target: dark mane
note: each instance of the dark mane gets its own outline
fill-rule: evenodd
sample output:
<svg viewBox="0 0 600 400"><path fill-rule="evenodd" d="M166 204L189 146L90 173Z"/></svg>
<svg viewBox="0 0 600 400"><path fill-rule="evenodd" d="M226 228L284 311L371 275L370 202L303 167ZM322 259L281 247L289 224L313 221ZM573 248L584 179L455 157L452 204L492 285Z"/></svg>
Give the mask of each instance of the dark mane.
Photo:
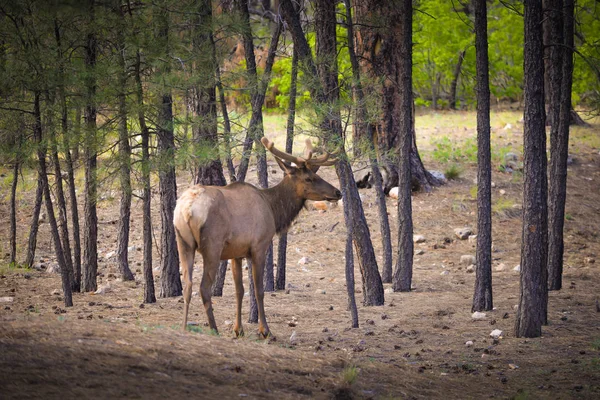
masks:
<svg viewBox="0 0 600 400"><path fill-rule="evenodd" d="M305 199L298 196L292 183L285 179L274 187L266 189L260 191L263 195L266 201L270 204L275 221L276 233L279 233L286 230L297 216L305 204Z"/></svg>

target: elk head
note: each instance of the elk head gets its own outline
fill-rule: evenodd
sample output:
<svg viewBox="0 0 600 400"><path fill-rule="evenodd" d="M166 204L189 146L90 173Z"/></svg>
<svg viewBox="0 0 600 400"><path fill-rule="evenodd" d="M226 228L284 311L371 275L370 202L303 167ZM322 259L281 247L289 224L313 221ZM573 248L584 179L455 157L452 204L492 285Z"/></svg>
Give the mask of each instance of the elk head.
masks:
<svg viewBox="0 0 600 400"><path fill-rule="evenodd" d="M299 197L309 200L322 201L322 200L335 201L340 200L342 196L340 191L317 175L316 173L321 166L330 166L336 163L338 159L330 159L330 153L325 153L317 157L313 157L313 149L311 141L307 138L304 157L298 157L282 151L274 147L274 143L263 137L261 141L265 147L274 155L278 164L285 174L284 179L288 179L294 186Z"/></svg>

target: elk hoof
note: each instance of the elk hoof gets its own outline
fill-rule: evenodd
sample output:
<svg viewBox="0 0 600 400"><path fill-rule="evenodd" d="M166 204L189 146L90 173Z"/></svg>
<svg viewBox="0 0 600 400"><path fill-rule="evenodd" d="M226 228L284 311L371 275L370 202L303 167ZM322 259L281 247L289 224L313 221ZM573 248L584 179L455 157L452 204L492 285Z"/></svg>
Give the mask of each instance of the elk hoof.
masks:
<svg viewBox="0 0 600 400"><path fill-rule="evenodd" d="M263 332L262 331L258 333L262 340L263 339L270 341L274 341L275 340L275 336L269 331Z"/></svg>
<svg viewBox="0 0 600 400"><path fill-rule="evenodd" d="M235 334L237 338L240 338L245 336L245 333L243 329L238 329L240 330L235 330Z"/></svg>

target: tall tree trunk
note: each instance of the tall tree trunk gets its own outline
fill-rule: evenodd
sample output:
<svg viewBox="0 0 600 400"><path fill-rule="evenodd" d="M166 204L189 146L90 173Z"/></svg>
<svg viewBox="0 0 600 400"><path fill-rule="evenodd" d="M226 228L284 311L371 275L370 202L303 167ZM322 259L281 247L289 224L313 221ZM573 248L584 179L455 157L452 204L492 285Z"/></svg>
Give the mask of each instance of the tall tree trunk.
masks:
<svg viewBox="0 0 600 400"><path fill-rule="evenodd" d="M462 65L467 50L462 50L458 55L457 63L456 63L451 84L450 91L450 99L449 108L456 111L457 97L457 93L458 79L459 81Z"/></svg>
<svg viewBox="0 0 600 400"><path fill-rule="evenodd" d="M57 92L60 111L61 126L64 150L65 163L67 174L67 187L70 199L71 215L73 230L73 258L71 255L71 249L66 221L67 221L67 215L66 204L61 183L60 190L60 194L63 198L62 204L59 215L61 222L64 221L63 238L66 238L64 245L67 264L70 266L71 274L71 284L73 292L79 292L81 288L81 245L79 227L79 218L78 214L76 192L74 180L74 172L73 163L71 155L68 119L68 113L65 84L65 72L64 68L65 60L62 44L62 40L59 21L55 17L54 22L54 30L57 50L58 70L58 85ZM55 165L59 165L58 154L55 153L54 161ZM63 177L58 170L55 170L55 176Z"/></svg>
<svg viewBox="0 0 600 400"><path fill-rule="evenodd" d="M17 251L17 247L16 216L16 197L18 181L18 176L20 165L20 161L17 155L13 167L13 181L11 186L10 209L10 260L9 262L11 266L16 264Z"/></svg>
<svg viewBox="0 0 600 400"><path fill-rule="evenodd" d="M346 224L349 228L346 238L345 257L345 276L348 299L348 309L351 314L351 328L359 328L358 313L355 295L354 261L352 237L353 237L352 226L349 220ZM345 221L351 218L348 214L349 209L345 207L344 212ZM349 10L348 4L346 5Z"/></svg>
<svg viewBox="0 0 600 400"><path fill-rule="evenodd" d="M295 122L297 89L298 67L298 54L294 47L292 58L291 79L289 94L288 116L286 130L286 143L285 150L288 154L292 154L293 148L294 126ZM281 232L278 244L278 251L277 268L275 280L275 290L284 290L286 282L287 247L288 237L287 230L286 232Z"/></svg>
<svg viewBox="0 0 600 400"><path fill-rule="evenodd" d="M69 307L73 306L71 285L70 280L70 273L67 267L59 234L57 222L55 217L47 175L46 160L46 146L42 140L42 127L40 105L40 94L36 91L34 101L34 137L37 145L38 167L38 171L40 176L43 181L44 193L44 197L55 250L56 257L60 268L65 307Z"/></svg>
<svg viewBox="0 0 600 400"><path fill-rule="evenodd" d="M524 161L523 224L521 255L520 295L515 327L515 337L539 337L542 333L542 326L547 321L547 252L548 248L547 213L546 139L545 126L543 46L542 21L543 17L541 0L529 0L525 5L524 85Z"/></svg>
<svg viewBox="0 0 600 400"><path fill-rule="evenodd" d="M339 89L337 83L337 69L336 60L337 56L335 36L335 5L332 0L318 1L316 5L317 49L317 58L322 62L318 73L310 48L302 30L299 18L290 0L280 0L280 9L292 36L294 45L298 52L300 64L304 70L305 77L310 80L308 87L314 101L326 110L321 114L322 121L321 126L327 136L326 143L342 143L342 136L341 117L339 113L339 109L335 110L335 104L339 99ZM351 167L346 159L345 151L342 145L340 160L336 167L343 197L344 207L350 207L349 212L352 217L348 222L352 224L353 240L358 257L363 283L363 304L367 306L382 305L384 301L383 287L362 205L354 179Z"/></svg>
<svg viewBox="0 0 600 400"><path fill-rule="evenodd" d="M128 259L128 254L130 227L132 190L131 185L131 148L129 140L128 123L128 115L126 94L127 88L127 67L125 57L125 39L122 31L124 15L120 12L121 8L117 2L117 10L120 23L117 35L118 45L118 59L119 67L118 78L119 82L118 103L118 114L119 152L119 176L121 192L119 222L117 238L117 266L121 276L124 281L129 281L134 280L134 276L130 269Z"/></svg>
<svg viewBox="0 0 600 400"><path fill-rule="evenodd" d="M43 199L44 187L44 181L39 173L38 174L37 187L36 192L35 201L33 210L31 224L28 241L28 246L26 259L25 264L25 268L32 268L34 261L37 244L37 236L39 225L40 213Z"/></svg>
<svg viewBox="0 0 600 400"><path fill-rule="evenodd" d="M395 45L397 50L393 52L394 57L387 61L396 64L388 70L396 70L397 74L387 79L393 79L391 84L397 87L397 99L395 103L394 114L398 116L399 155L398 174L399 195L398 200L398 257L393 279L393 291L411 291L414 249L411 193L411 173L410 156L413 139L412 124L413 117L412 74L412 0L401 0L396 15L392 17L394 22L390 29L395 38L401 42Z"/></svg>
<svg viewBox="0 0 600 400"><path fill-rule="evenodd" d="M371 172L377 200L383 251L383 255L382 282L387 283L392 283L392 250L390 228L383 188L383 181L381 173L379 169L376 156L374 126L367 119L367 113L364 93L361 81L360 72L360 66L355 52L354 41L354 33L352 15L351 11L352 7L350 0L345 0L346 14L346 22L348 33L348 48L350 60L352 65L354 93L356 101L356 119L355 126L360 131L368 131L369 153L368 151L371 168Z"/></svg>
<svg viewBox="0 0 600 400"><path fill-rule="evenodd" d="M136 98L138 110L138 122L140 127L142 154L142 164L141 169L143 192L142 198L143 204L143 264L144 286L144 303L155 303L156 301L152 263L152 231L151 208L151 196L150 167L149 149L150 133L146 123L144 108L143 93L143 87L141 77L141 62L139 48L136 53L135 73L136 93Z"/></svg>
<svg viewBox="0 0 600 400"><path fill-rule="evenodd" d="M98 269L97 256L97 235L98 231L96 206L97 202L97 144L96 121L96 83L95 74L97 43L95 34L91 32L87 34L85 50L86 79L85 120L85 189L84 212L84 253L82 267L82 291L89 292L97 290L97 273ZM94 0L90 0L90 12L92 23L94 20Z"/></svg>
<svg viewBox="0 0 600 400"><path fill-rule="evenodd" d="M490 100L489 77L488 45L487 36L487 9L486 0L473 0L475 19L477 85L476 89L477 101L477 133L478 151L477 204L478 211L477 218L476 279L473 300L472 311L493 310L491 258L492 234L491 199L491 159L490 136Z"/></svg>
<svg viewBox="0 0 600 400"><path fill-rule="evenodd" d="M157 20L157 40L163 47L165 57L161 68L162 80L158 97L160 101L158 108L157 127L159 170L159 182L161 225L161 271L159 297L173 297L182 295L182 286L179 272L178 253L173 222L173 218L177 197L176 177L174 161L175 151L172 100L171 90L167 86L166 77L170 72L169 62L170 58L169 26L170 18L167 10L161 10Z"/></svg>
<svg viewBox="0 0 600 400"><path fill-rule="evenodd" d="M551 128L550 171L549 201L548 284L550 290L560 290L562 286L564 243L563 235L566 195L568 147L571 111L571 96L573 72L574 24L574 0L564 0L563 12L558 14L563 15L564 39L564 48L557 50L562 51L562 76L559 83L561 85L560 92L560 102L558 115L553 112L555 119ZM553 101L559 101L554 96ZM554 125L558 125L556 131Z"/></svg>

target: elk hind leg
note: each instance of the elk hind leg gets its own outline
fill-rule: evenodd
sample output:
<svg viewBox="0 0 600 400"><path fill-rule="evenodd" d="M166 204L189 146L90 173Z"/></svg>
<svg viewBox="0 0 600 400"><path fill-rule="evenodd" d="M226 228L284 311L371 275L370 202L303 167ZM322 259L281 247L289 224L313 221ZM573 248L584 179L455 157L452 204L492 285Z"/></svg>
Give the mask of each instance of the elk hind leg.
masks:
<svg viewBox="0 0 600 400"><path fill-rule="evenodd" d="M195 252L195 248L190 247L181 236L178 230L176 230L176 238L179 256L181 270L184 278L184 309L183 330L186 331L187 325L188 315L192 292L193 278L193 267Z"/></svg>
<svg viewBox="0 0 600 400"><path fill-rule="evenodd" d="M243 280L242 269L242 258L232 259L232 273L235 287L236 295L236 317L234 325L234 331L237 337L244 336L244 332L241 319L242 305L244 294Z"/></svg>
<svg viewBox="0 0 600 400"><path fill-rule="evenodd" d="M200 291L202 299L204 305L210 328L216 332L218 331L214 316L211 297L212 295L212 285L215 278L220 260L220 248L219 251L214 251L203 254L203 275L200 287Z"/></svg>

